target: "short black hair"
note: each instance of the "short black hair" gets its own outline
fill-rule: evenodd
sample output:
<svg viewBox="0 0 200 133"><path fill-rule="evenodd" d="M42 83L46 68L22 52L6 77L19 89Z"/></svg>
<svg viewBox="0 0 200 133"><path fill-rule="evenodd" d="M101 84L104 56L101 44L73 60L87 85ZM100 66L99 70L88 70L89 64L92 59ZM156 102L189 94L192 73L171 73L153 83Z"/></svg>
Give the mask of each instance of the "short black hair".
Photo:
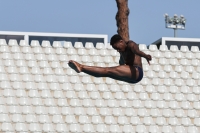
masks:
<svg viewBox="0 0 200 133"><path fill-rule="evenodd" d="M116 34L112 36L110 40L110 45L112 45L121 40L123 40L121 36L118 34Z"/></svg>

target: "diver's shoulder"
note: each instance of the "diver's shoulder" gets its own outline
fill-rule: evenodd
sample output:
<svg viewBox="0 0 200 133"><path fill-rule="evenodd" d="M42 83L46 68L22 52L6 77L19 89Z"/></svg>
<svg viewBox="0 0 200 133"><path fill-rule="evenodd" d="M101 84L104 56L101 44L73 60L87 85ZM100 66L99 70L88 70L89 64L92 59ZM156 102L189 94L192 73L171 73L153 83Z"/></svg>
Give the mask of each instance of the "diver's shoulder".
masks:
<svg viewBox="0 0 200 133"><path fill-rule="evenodd" d="M134 44L138 45L135 41L131 40L130 40L126 42L128 43L126 44Z"/></svg>
<svg viewBox="0 0 200 133"><path fill-rule="evenodd" d="M129 40L127 43L128 48L129 47L133 47L134 45L138 45L137 46L139 45L132 40Z"/></svg>

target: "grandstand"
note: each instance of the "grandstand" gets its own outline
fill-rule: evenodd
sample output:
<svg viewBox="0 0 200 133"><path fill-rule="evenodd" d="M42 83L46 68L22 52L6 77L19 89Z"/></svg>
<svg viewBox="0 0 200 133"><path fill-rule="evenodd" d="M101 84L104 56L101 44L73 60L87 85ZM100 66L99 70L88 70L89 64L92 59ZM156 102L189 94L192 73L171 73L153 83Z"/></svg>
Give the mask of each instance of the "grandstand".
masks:
<svg viewBox="0 0 200 133"><path fill-rule="evenodd" d="M130 84L108 78L96 78L83 73L77 73L68 66L68 60L74 60L89 65L102 66L113 66L118 65L119 57L119 53L105 43L77 42L64 41L63 44L59 41L41 40L43 41L36 40L26 41L27 37L19 40L8 38L11 40L0 39L0 92L0 128L2 133L54 133L95 132L104 132L145 133L200 133L200 127L200 54L198 46L191 46L190 51L187 46L180 46L180 50L177 45L171 45L169 49L166 45L160 45L158 50L157 45L150 45L148 49L145 44L140 44L139 48L146 53L151 54L153 59L150 67L144 58L142 58L144 73L142 81L136 84Z"/></svg>

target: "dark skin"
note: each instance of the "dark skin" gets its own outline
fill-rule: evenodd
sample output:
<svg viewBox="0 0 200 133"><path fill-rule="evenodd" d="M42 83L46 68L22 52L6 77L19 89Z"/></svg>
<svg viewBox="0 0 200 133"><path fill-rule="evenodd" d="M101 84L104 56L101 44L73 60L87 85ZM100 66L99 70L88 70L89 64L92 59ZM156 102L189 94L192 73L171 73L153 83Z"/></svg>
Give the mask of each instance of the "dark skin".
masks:
<svg viewBox="0 0 200 133"><path fill-rule="evenodd" d="M130 83L135 83L135 80L137 80L139 76L139 72L137 68L134 67L137 66L142 67L141 57L145 58L149 64L150 66L150 61L152 60L151 55L148 55L141 51L139 49L138 45L134 42L132 41L126 42L123 40L121 40L112 45L113 48L118 51L121 55L121 57L119 63L120 64L119 66L111 67L104 67L88 66L84 65L72 60L69 61L69 66L74 69L77 73L83 72L96 77L109 77L118 80L124 81Z"/></svg>

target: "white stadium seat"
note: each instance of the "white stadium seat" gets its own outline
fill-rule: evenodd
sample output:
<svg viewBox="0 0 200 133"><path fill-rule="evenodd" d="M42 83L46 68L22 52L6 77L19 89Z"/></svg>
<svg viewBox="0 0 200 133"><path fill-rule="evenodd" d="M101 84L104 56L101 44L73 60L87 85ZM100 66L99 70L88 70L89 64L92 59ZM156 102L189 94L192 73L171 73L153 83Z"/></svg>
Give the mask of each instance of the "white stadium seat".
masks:
<svg viewBox="0 0 200 133"><path fill-rule="evenodd" d="M0 52L5 53L9 53L10 51L9 46L8 45L5 45L1 46Z"/></svg>
<svg viewBox="0 0 200 133"><path fill-rule="evenodd" d="M40 47L39 41L37 40L32 40L30 45L33 47Z"/></svg>
<svg viewBox="0 0 200 133"><path fill-rule="evenodd" d="M46 55L51 54L56 54L54 53L58 54L62 54L64 52L59 50L64 48L56 48L56 52L55 53L55 49L50 46L46 46L48 47L43 48L43 50Z"/></svg>
<svg viewBox="0 0 200 133"><path fill-rule="evenodd" d="M200 125L200 118L195 118L194 120L194 124L199 127Z"/></svg>
<svg viewBox="0 0 200 133"><path fill-rule="evenodd" d="M58 41L54 41L52 46L56 48L58 48L62 47L61 43ZM65 42L64 45L66 47L71 47L70 43Z"/></svg>
<svg viewBox="0 0 200 133"><path fill-rule="evenodd" d="M36 60L36 56L32 53L27 53L25 56L25 60L29 61L30 60Z"/></svg>
<svg viewBox="0 0 200 133"><path fill-rule="evenodd" d="M171 126L163 126L162 128L162 132L165 133L169 133L173 132L173 130Z"/></svg>
<svg viewBox="0 0 200 133"><path fill-rule="evenodd" d="M119 125L110 125L110 132L113 133L119 132L120 133L121 131L121 127L120 129Z"/></svg>
<svg viewBox="0 0 200 133"><path fill-rule="evenodd" d="M160 45L160 46L159 50L162 51L168 51L168 49L167 45Z"/></svg>
<svg viewBox="0 0 200 133"><path fill-rule="evenodd" d="M88 49L93 49L94 47L93 43L91 42L86 42L85 44L85 48Z"/></svg>
<svg viewBox="0 0 200 133"><path fill-rule="evenodd" d="M143 122L145 125L154 125L155 124L152 117L144 117Z"/></svg>
<svg viewBox="0 0 200 133"><path fill-rule="evenodd" d="M120 56L120 55L116 50L112 49L110 52L110 55L114 57L116 56Z"/></svg>
<svg viewBox="0 0 200 133"><path fill-rule="evenodd" d="M153 51L153 56L157 58L159 58L163 57L163 53L162 53L159 51L155 51L154 53ZM170 57L169 56L171 57L168 53L166 57Z"/></svg>
<svg viewBox="0 0 200 133"><path fill-rule="evenodd" d="M168 120L168 124L173 126L180 125L180 124L177 118L175 117L170 117Z"/></svg>
<svg viewBox="0 0 200 133"><path fill-rule="evenodd" d="M105 49L105 44L99 42L97 43L96 44L96 49Z"/></svg>
<svg viewBox="0 0 200 133"><path fill-rule="evenodd" d="M139 44L139 48L142 52L143 51L147 50L147 48L146 44Z"/></svg>
<svg viewBox="0 0 200 133"><path fill-rule="evenodd" d="M8 112L8 110L6 106L4 105L0 105L0 113L3 114L7 114Z"/></svg>
<svg viewBox="0 0 200 133"><path fill-rule="evenodd" d="M77 123L77 121L74 115L70 115L70 114L65 117L65 122L68 123Z"/></svg>
<svg viewBox="0 0 200 133"><path fill-rule="evenodd" d="M0 46L4 45L8 45L7 44L5 39L0 39Z"/></svg>
<svg viewBox="0 0 200 133"><path fill-rule="evenodd" d="M179 125L175 127L175 133L186 133L186 128L183 126L179 126Z"/></svg>
<svg viewBox="0 0 200 133"><path fill-rule="evenodd" d="M172 109L171 109L166 108L162 110L162 116L167 117L174 117L174 113Z"/></svg>
<svg viewBox="0 0 200 133"><path fill-rule="evenodd" d="M43 124L43 130L41 131L46 132L54 132L55 128L54 130L54 127L52 123L47 123Z"/></svg>
<svg viewBox="0 0 200 133"><path fill-rule="evenodd" d="M135 132L135 130L132 125L127 125L129 124L125 125L124 125L122 130L124 133L128 133Z"/></svg>
<svg viewBox="0 0 200 133"><path fill-rule="evenodd" d="M191 51L194 52L199 52L199 47L197 46L191 46Z"/></svg>
<svg viewBox="0 0 200 133"><path fill-rule="evenodd" d="M163 117L157 117L156 120L156 124L160 126L165 125L166 125L166 119Z"/></svg>
<svg viewBox="0 0 200 133"><path fill-rule="evenodd" d="M160 132L160 130L159 126L155 125L150 125L149 130L150 133L155 133Z"/></svg>
<svg viewBox="0 0 200 133"><path fill-rule="evenodd" d="M73 47L71 42L67 41L65 41L63 47L65 48L69 48ZM60 47L60 45L55 46L57 47ZM56 45L52 45L54 46Z"/></svg>
<svg viewBox="0 0 200 133"><path fill-rule="evenodd" d="M33 53L33 50L28 44L26 45L23 47L22 46L22 50L21 50L23 54L29 53Z"/></svg>
<svg viewBox="0 0 200 133"><path fill-rule="evenodd" d="M23 54L22 55L19 51L19 53L15 53L13 56L13 59L18 60L23 60L24 59Z"/></svg>
<svg viewBox="0 0 200 133"><path fill-rule="evenodd" d="M83 48L79 48L81 49L78 49L78 55L88 55L87 50Z"/></svg>
<svg viewBox="0 0 200 133"><path fill-rule="evenodd" d="M62 46L60 41L54 41L53 43L53 47L57 48L61 48ZM65 43L65 47L67 44L68 43Z"/></svg>
<svg viewBox="0 0 200 133"><path fill-rule="evenodd" d="M26 41L27 40L20 40L20 41L19 45L23 47L25 47L29 46Z"/></svg>
<svg viewBox="0 0 200 133"><path fill-rule="evenodd" d="M145 125L137 125L136 128L136 132L140 132L138 133L143 132L147 132L147 129Z"/></svg>
<svg viewBox="0 0 200 133"><path fill-rule="evenodd" d="M181 59L185 58L183 53L181 52L176 52L175 54L175 58L180 59Z"/></svg>
<svg viewBox="0 0 200 133"><path fill-rule="evenodd" d="M75 42L74 47L78 49L81 48L83 48L83 46L82 42Z"/></svg>
<svg viewBox="0 0 200 133"><path fill-rule="evenodd" d="M174 52L178 52L179 50L177 45L171 45L170 47L170 51Z"/></svg>
<svg viewBox="0 0 200 133"><path fill-rule="evenodd" d="M110 55L108 50L106 49L101 49L99 52L100 55L102 56L106 56Z"/></svg>
<svg viewBox="0 0 200 133"><path fill-rule="evenodd" d="M38 54L42 54L43 52L42 48L40 47L37 47L33 48L33 53Z"/></svg>
<svg viewBox="0 0 200 133"><path fill-rule="evenodd" d="M9 59L7 60L12 60L13 59L12 54L8 52L9 53L3 53L1 56L2 59L6 60Z"/></svg>
<svg viewBox="0 0 200 133"><path fill-rule="evenodd" d="M156 45L154 44L150 44L149 46L149 50L154 52L155 51L159 50L158 49Z"/></svg>
<svg viewBox="0 0 200 133"><path fill-rule="evenodd" d="M184 126L188 126L192 125L191 120L190 118L184 117L182 118L181 119L181 124Z"/></svg>
<svg viewBox="0 0 200 133"><path fill-rule="evenodd" d="M89 49L88 53L90 54L88 55L99 55L99 51L96 49Z"/></svg>
<svg viewBox="0 0 200 133"><path fill-rule="evenodd" d="M84 132L93 132L94 133L95 131L94 126L91 124L84 124L83 129Z"/></svg>
<svg viewBox="0 0 200 133"><path fill-rule="evenodd" d="M96 131L100 133L103 132L108 133L109 131L109 130L106 124L98 124L96 128Z"/></svg>
<svg viewBox="0 0 200 133"><path fill-rule="evenodd" d="M14 132L14 128L11 123L2 123L2 128L0 129L4 132Z"/></svg>
<svg viewBox="0 0 200 133"><path fill-rule="evenodd" d="M187 132L190 133L198 133L199 131L199 129L195 126L190 126L189 125L188 130Z"/></svg>
<svg viewBox="0 0 200 133"><path fill-rule="evenodd" d="M51 47L51 45L49 41L45 40L43 40L41 46L44 47Z"/></svg>
<svg viewBox="0 0 200 133"><path fill-rule="evenodd" d="M29 130L32 132L41 132L41 130L42 132L41 127L39 123L32 123L30 124L29 125Z"/></svg>
<svg viewBox="0 0 200 133"><path fill-rule="evenodd" d="M181 52L188 52L189 50L188 46L181 46L180 49Z"/></svg>
<svg viewBox="0 0 200 133"><path fill-rule="evenodd" d="M186 52L185 57L189 59L194 59L192 58L196 55L191 52Z"/></svg>
<svg viewBox="0 0 200 133"><path fill-rule="evenodd" d="M181 46L179 51L178 46L174 45L169 46L165 45L157 46L153 44L148 47L144 44L140 44L139 49L153 56L150 67L144 58L142 58L144 74L143 80L136 84L131 84L113 79L108 77L93 77L82 72L78 73L69 67L68 60L75 60L86 65L104 67L117 66L119 63L119 58L120 54L115 50L110 45L106 48L104 43L98 43L86 42L84 45L83 42L71 42L65 41L31 40L30 45L24 40L8 40L8 46L6 40L0 39L1 52L0 71L0 85L1 89L0 100L0 123L2 132L56 132L60 133L67 132L123 132L128 133L133 132L144 133L148 132L153 133L161 132L165 133L169 133L173 132L178 133L190 132L192 133L199 132L200 121L199 117L200 103L200 89L199 91L200 80L200 60L199 47L195 46L191 46L191 50L186 46Z"/></svg>

